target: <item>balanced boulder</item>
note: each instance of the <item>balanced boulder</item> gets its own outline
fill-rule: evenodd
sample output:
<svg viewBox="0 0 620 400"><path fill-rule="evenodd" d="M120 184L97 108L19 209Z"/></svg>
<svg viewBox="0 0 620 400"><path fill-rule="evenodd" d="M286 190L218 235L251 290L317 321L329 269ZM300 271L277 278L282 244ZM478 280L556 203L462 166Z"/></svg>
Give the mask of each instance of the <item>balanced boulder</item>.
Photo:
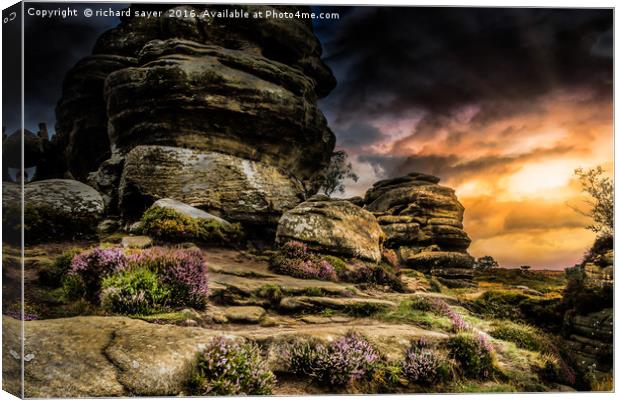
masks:
<svg viewBox="0 0 620 400"><path fill-rule="evenodd" d="M313 250L340 255L347 257L354 257L375 262L380 261L382 245L385 236L375 217L368 211L345 200L332 200L325 196L314 196L314 197L283 214L278 225L276 240L281 244L291 240L305 243Z"/></svg>

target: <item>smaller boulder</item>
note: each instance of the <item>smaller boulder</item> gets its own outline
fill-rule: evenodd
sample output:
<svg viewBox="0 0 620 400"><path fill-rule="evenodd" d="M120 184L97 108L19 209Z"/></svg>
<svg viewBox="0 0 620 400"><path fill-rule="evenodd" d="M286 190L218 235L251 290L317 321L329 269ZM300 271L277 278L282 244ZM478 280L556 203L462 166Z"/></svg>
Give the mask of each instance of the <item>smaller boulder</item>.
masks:
<svg viewBox="0 0 620 400"><path fill-rule="evenodd" d="M381 260L381 250L385 235L373 214L345 200L330 200L324 197L314 197L309 200L284 213L279 222L276 238L277 243L283 244L290 240L304 242L310 249L321 252L334 254L377 262Z"/></svg>
<svg viewBox="0 0 620 400"><path fill-rule="evenodd" d="M192 218L197 219L204 219L208 220L215 221L223 225L230 225L229 222L217 216L208 213L195 207L191 206L187 204L170 198L164 198L158 200L153 203L152 207L158 207L162 208L171 209L182 215Z"/></svg>
<svg viewBox="0 0 620 400"><path fill-rule="evenodd" d="M225 312L225 316L229 322L241 323L256 324L260 322L267 312L261 307L255 306L238 306L227 308Z"/></svg>
<svg viewBox="0 0 620 400"><path fill-rule="evenodd" d="M91 187L78 181L65 179L52 179L27 183L24 188L24 197L25 205L24 212L26 241L55 240L62 237L74 237L95 232L99 221L102 217L104 212L104 201L100 193Z"/></svg>
<svg viewBox="0 0 620 400"><path fill-rule="evenodd" d="M153 245L153 241L150 237L146 236L127 236L122 238L122 242L121 243L123 248L131 248L142 249L150 247Z"/></svg>

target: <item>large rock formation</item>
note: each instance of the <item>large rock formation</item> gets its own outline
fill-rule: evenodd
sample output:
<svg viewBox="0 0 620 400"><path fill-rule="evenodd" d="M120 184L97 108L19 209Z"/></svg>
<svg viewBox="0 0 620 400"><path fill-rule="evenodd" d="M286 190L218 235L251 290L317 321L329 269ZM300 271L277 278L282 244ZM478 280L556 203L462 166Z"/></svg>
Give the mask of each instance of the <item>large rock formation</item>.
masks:
<svg viewBox="0 0 620 400"><path fill-rule="evenodd" d="M410 267L431 273L446 283L454 285L465 284L471 279L474 260L466 251L471 241L463 229L463 218L464 208L458 200L453 189L438 185L439 178L419 173L412 173L405 176L377 182L367 192L364 199L365 207L375 215L386 235L386 247L396 249L402 261Z"/></svg>
<svg viewBox="0 0 620 400"><path fill-rule="evenodd" d="M143 18L123 17L119 26L104 33L96 43L93 55L81 60L67 76L57 111L59 140L65 144L69 170L77 179L88 182L104 194L108 208L112 211L120 204L120 212L131 217L158 197L170 197L242 222L271 223L284 210L302 201L296 198L299 183L309 180L328 163L336 140L317 106L317 99L328 94L335 85L333 75L320 59L322 47L313 33L310 19L215 19L203 15L206 6L134 5L131 12L144 9L165 11L159 17ZM132 152L137 147L146 145L169 146L173 164L183 163L187 153L182 149L191 149L193 158L207 160L232 155L240 168L252 167L276 177L275 181L260 180L260 188L250 190L250 196L266 200L259 205L252 199L248 209L243 203L246 199L218 199L204 193L205 182L188 183L189 174L205 174L204 165L193 164L179 171L163 168L153 177L144 176L144 169L154 167L135 165L150 147ZM279 6L238 6L250 12L275 8L295 11L297 7ZM213 11L226 7L210 5L208 10ZM176 179L185 179L183 184L174 184ZM284 190L273 198L270 193ZM285 172L276 174L275 168Z"/></svg>
<svg viewBox="0 0 620 400"><path fill-rule="evenodd" d="M305 242L311 249L351 257L355 257L376 262L380 261L382 245L384 235L375 217L369 212L345 200L331 200L325 196L317 195L293 209L283 214L279 222L276 239L280 243L284 243L290 240Z"/></svg>
<svg viewBox="0 0 620 400"><path fill-rule="evenodd" d="M294 207L302 200L301 189L278 169L267 164L216 152L201 152L177 147L161 146L137 146L127 156L119 190L121 208L127 216L138 216L155 200L162 198L171 198L201 209L230 221L252 224L269 223L275 225L283 211Z"/></svg>

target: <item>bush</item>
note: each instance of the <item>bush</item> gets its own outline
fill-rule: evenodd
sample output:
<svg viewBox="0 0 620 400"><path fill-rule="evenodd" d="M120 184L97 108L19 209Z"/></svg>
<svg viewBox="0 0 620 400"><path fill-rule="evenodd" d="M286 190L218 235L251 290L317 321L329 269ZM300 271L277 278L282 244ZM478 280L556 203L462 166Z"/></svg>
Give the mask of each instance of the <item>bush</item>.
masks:
<svg viewBox="0 0 620 400"><path fill-rule="evenodd" d="M92 302L97 302L98 300L102 279L118 271L125 269L127 265L127 258L121 248L112 248L106 249L98 247L91 250L80 253L73 257L69 270L69 275L76 275L80 277L84 285L84 293L87 299Z"/></svg>
<svg viewBox="0 0 620 400"><path fill-rule="evenodd" d="M382 358L376 349L362 336L354 332L349 333L325 346L319 343L311 342L300 348L289 350L289 362L291 366L295 366L293 372L300 375L310 372L311 376L320 382L329 385L343 387L352 385L371 377L374 370L382 363Z"/></svg>
<svg viewBox="0 0 620 400"><path fill-rule="evenodd" d="M130 314L140 314L145 315L152 314L163 311L172 301L174 294L170 286L160 282L158 275L156 273L144 268L130 269L104 278L102 283L101 300L102 306L109 311L117 313Z"/></svg>
<svg viewBox="0 0 620 400"><path fill-rule="evenodd" d="M296 343L288 347L287 351L289 370L294 375L310 377L319 379L321 376L321 372L320 368L327 357L327 347L317 341L309 341L311 342Z"/></svg>
<svg viewBox="0 0 620 400"><path fill-rule="evenodd" d="M198 357L198 361L189 383L190 392L194 395L270 395L275 384L275 377L271 371L267 370L260 354L260 350L256 345L248 343L242 343L222 337L214 337L206 348Z"/></svg>
<svg viewBox="0 0 620 400"><path fill-rule="evenodd" d="M215 220L197 219L186 216L168 208L156 207L150 207L143 215L141 219L141 230L146 234L159 238L172 241L199 240L204 242L224 244L227 243L233 243L243 238L243 232L240 224L223 224Z"/></svg>
<svg viewBox="0 0 620 400"><path fill-rule="evenodd" d="M83 279L79 275L75 274L68 274L63 278L62 283L62 291L64 299L71 301L82 299L86 297L86 288Z"/></svg>
<svg viewBox="0 0 620 400"><path fill-rule="evenodd" d="M70 269L73 257L80 252L76 249L65 251L65 252L58 256L50 266L44 269L39 272L39 282L44 285L51 287L58 287L62 285L63 279Z"/></svg>
<svg viewBox="0 0 620 400"><path fill-rule="evenodd" d="M520 310L520 304L530 298L519 291L497 290L491 290L486 292L476 299L473 304L477 312L487 316L499 319L514 320L520 320L524 318Z"/></svg>
<svg viewBox="0 0 620 400"><path fill-rule="evenodd" d="M410 383L425 384L433 384L447 378L449 369L445 360L432 349L428 347L425 341L422 339L413 343L405 353L404 359L401 363L401 368L404 375Z"/></svg>
<svg viewBox="0 0 620 400"><path fill-rule="evenodd" d="M550 346L549 340L545 338L542 333L532 326L518 324L508 321L502 321L489 333L492 337L514 343L518 347L528 350L540 352L547 351Z"/></svg>
<svg viewBox="0 0 620 400"><path fill-rule="evenodd" d="M168 304L172 306L188 306L198 308L204 308L208 298L208 281L205 261L200 250L190 249L154 247L128 257L131 268L148 270L156 274L162 286L170 287L171 297Z"/></svg>
<svg viewBox="0 0 620 400"><path fill-rule="evenodd" d="M450 356L457 361L464 376L476 379L484 378L486 379L490 378L495 368L495 352L492 345L486 337L479 333L461 332L450 338L448 342L448 347L450 352Z"/></svg>
<svg viewBox="0 0 620 400"><path fill-rule="evenodd" d="M339 277L343 272L344 274L347 270L347 265L345 261L338 257L330 255L324 255L323 254L322 259L328 262L328 263L332 265Z"/></svg>
<svg viewBox="0 0 620 400"><path fill-rule="evenodd" d="M309 253L306 245L300 242L294 241L289 241L282 246L279 254L272 258L270 265L275 272L303 279L313 279L337 281L337 274L335 269L326 259L321 259L316 255Z"/></svg>
<svg viewBox="0 0 620 400"><path fill-rule="evenodd" d="M451 319L452 326L452 330L457 333L463 331L471 330L471 326L463 319L461 315L454 311L445 301L438 298L430 300L432 308L435 312L443 315Z"/></svg>

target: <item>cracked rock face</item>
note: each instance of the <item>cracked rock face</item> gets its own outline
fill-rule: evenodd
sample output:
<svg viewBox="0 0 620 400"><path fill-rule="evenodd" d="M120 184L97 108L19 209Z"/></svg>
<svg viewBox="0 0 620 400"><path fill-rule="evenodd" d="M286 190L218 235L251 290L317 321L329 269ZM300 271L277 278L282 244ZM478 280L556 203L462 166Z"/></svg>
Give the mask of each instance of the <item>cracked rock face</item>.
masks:
<svg viewBox="0 0 620 400"><path fill-rule="evenodd" d="M279 222L276 240L280 243L284 243L290 240L300 241L305 243L312 249L344 256L358 258L377 262L381 260L381 248L385 236L376 219L370 212L345 200L331 200L325 196L316 196L283 214Z"/></svg>
<svg viewBox="0 0 620 400"><path fill-rule="evenodd" d="M301 190L294 181L284 175L276 168L267 164L216 152L205 152L166 146L138 146L128 154L120 186L120 204L127 216L139 216L154 201L164 198L170 198L201 209L231 222L239 222L251 224L275 224L281 213L293 207L301 201Z"/></svg>
<svg viewBox="0 0 620 400"><path fill-rule="evenodd" d="M118 26L104 33L95 44L94 54L83 59L68 73L63 86L63 94L57 108L57 134L67 156L69 170L76 179L88 182L105 194L107 208L115 212L118 203L122 214L131 214L134 206L127 202L125 188L118 189L121 176L135 176L132 151L139 146L154 145L193 150L202 154L221 154L279 169L303 182L311 178L327 164L335 143L335 137L317 106L317 100L327 95L335 85L335 79L321 59L321 46L313 32L310 21L290 19L215 20L204 15L205 6L134 5L131 11L160 9L161 17L142 18L124 17ZM185 193L173 199L196 205L206 200L209 209L219 208L223 216L244 214L243 207L226 200L202 199L200 193ZM283 179L277 178L262 197L268 202L254 205L262 214L279 215L283 207L277 197L270 206L270 194ZM251 12L273 8L290 11L298 8L286 6L239 6ZM174 173L170 176L158 176L151 186L166 186L180 175ZM146 190L142 199L157 199L160 195ZM293 186L287 182L283 190L291 192ZM209 11L216 11L224 6L209 6ZM250 218L245 215L234 220Z"/></svg>
<svg viewBox="0 0 620 400"><path fill-rule="evenodd" d="M439 185L439 178L419 173L412 173L405 176L377 182L367 191L364 201L366 209L374 214L386 235L386 247L396 249L404 263L414 268L431 273L445 280L471 279L474 260L467 252L471 240L463 229L463 220L464 208L457 198L453 189Z"/></svg>

